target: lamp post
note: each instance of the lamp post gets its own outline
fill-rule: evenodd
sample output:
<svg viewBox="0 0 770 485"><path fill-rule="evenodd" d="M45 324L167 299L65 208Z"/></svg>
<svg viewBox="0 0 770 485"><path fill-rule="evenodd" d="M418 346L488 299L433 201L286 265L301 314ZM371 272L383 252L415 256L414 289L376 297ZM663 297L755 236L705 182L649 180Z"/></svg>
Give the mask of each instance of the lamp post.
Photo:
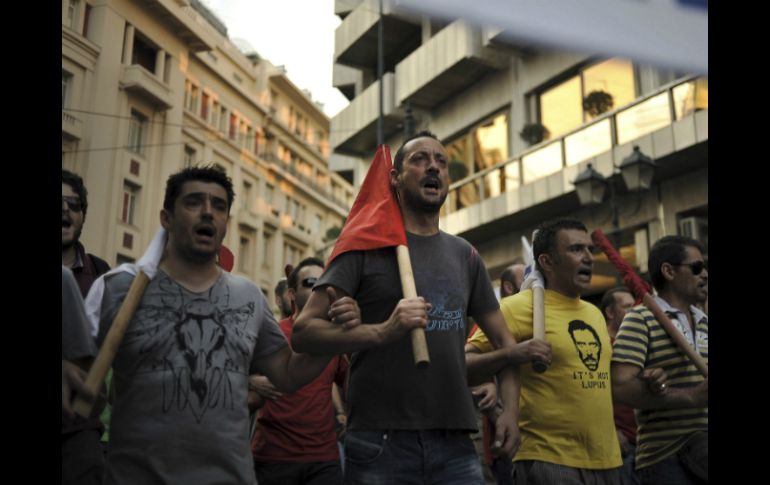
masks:
<svg viewBox="0 0 770 485"><path fill-rule="evenodd" d="M614 245L619 251L620 245L619 209L616 197L616 187L613 180L608 180L593 168L592 164L589 163L587 168L577 176L573 182L581 205L589 206L601 203L604 198L605 190L609 187L609 202L612 219ZM656 165L652 159L641 152L638 146L634 146L632 154L622 160L615 173L620 173L626 187L629 191L638 193L650 189Z"/></svg>

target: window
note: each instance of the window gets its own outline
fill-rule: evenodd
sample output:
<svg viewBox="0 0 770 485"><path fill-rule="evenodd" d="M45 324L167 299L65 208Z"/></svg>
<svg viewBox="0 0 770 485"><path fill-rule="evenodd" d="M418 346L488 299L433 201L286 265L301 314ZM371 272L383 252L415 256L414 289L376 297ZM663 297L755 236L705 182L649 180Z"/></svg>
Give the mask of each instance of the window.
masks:
<svg viewBox="0 0 770 485"><path fill-rule="evenodd" d="M676 119L680 120L686 116L700 110L708 109L708 78L700 78L695 80L684 83L674 88L673 93Z"/></svg>
<svg viewBox="0 0 770 485"><path fill-rule="evenodd" d="M219 121L219 131L224 134L226 132L227 126L227 116L228 110L225 106L221 106L220 110Z"/></svg>
<svg viewBox="0 0 770 485"><path fill-rule="evenodd" d="M195 112L197 111L199 92L200 90L198 86L192 84L191 89L191 93L189 110Z"/></svg>
<svg viewBox="0 0 770 485"><path fill-rule="evenodd" d="M129 182L124 182L121 218L122 222L132 225L136 225L135 221L137 209L137 204L140 188L137 186Z"/></svg>
<svg viewBox="0 0 770 485"><path fill-rule="evenodd" d="M314 213L312 222L311 229L312 234L317 235L320 233L322 220L320 215Z"/></svg>
<svg viewBox="0 0 770 485"><path fill-rule="evenodd" d="M88 35L88 30L92 8L91 4L86 3L85 6L84 16L84 20L82 34L85 37L89 36Z"/></svg>
<svg viewBox="0 0 770 485"><path fill-rule="evenodd" d="M251 271L251 255L252 249L253 231L245 231L240 237L239 251L237 261L238 259L238 268L241 272L249 274Z"/></svg>
<svg viewBox="0 0 770 485"><path fill-rule="evenodd" d="M283 261L287 264L291 264L294 265L298 264L301 258L301 251L297 248L290 244L286 243L285 242L284 247Z"/></svg>
<svg viewBox="0 0 770 485"><path fill-rule="evenodd" d="M77 30L79 4L80 0L68 0L66 23L68 27L74 30Z"/></svg>
<svg viewBox="0 0 770 485"><path fill-rule="evenodd" d="M209 101L209 97L208 93L204 92L202 94L200 115L203 120L206 121L208 120Z"/></svg>
<svg viewBox="0 0 770 485"><path fill-rule="evenodd" d="M272 234L264 231L264 239L262 249L262 264L269 267L272 260L273 245L273 241Z"/></svg>
<svg viewBox="0 0 770 485"><path fill-rule="evenodd" d="M616 57L594 64L583 69L575 75L539 93L540 122L548 131L548 139L557 137L576 128L606 112L632 102L636 96L633 65L628 61Z"/></svg>
<svg viewBox="0 0 770 485"><path fill-rule="evenodd" d="M218 101L214 100L212 103L211 116L210 124L215 127L217 127L219 122L219 119L220 109Z"/></svg>
<svg viewBox="0 0 770 485"><path fill-rule="evenodd" d="M184 150L184 157L183 162L185 168L193 166L196 162L196 150L188 145L185 145Z"/></svg>
<svg viewBox="0 0 770 485"><path fill-rule="evenodd" d="M238 131L237 139L237 143L239 147L243 147L244 145L244 139L246 131L246 124L244 120L240 120Z"/></svg>
<svg viewBox="0 0 770 485"><path fill-rule="evenodd" d="M135 32L133 49L132 54L132 64L141 66L150 72L155 74L155 64L156 62L158 49L151 44L137 29Z"/></svg>
<svg viewBox="0 0 770 485"><path fill-rule="evenodd" d="M135 153L144 154L145 134L147 123L147 118L141 114L134 110L131 110L131 118L129 122L128 141L127 149Z"/></svg>
<svg viewBox="0 0 770 485"><path fill-rule="evenodd" d="M229 137L232 141L236 139L236 135L238 122L237 116L231 112L230 116L229 131Z"/></svg>
<svg viewBox="0 0 770 485"><path fill-rule="evenodd" d="M242 209L246 211L251 211L252 189L252 184L249 182L243 182L243 196L241 197L242 203Z"/></svg>
<svg viewBox="0 0 770 485"><path fill-rule="evenodd" d="M68 96L72 80L72 76L69 72L62 70L62 110L68 106L67 100L68 102Z"/></svg>
<svg viewBox="0 0 770 485"><path fill-rule="evenodd" d="M506 161L509 157L509 147L508 138L509 126L508 115L507 111L498 114L473 127L467 132L446 145L449 158L448 165L450 181L455 182ZM455 210L477 203L480 199L480 187L477 182L462 185L449 201ZM498 170L487 175L478 183L483 183L486 196L498 195L504 183L501 179L503 173Z"/></svg>
<svg viewBox="0 0 770 485"><path fill-rule="evenodd" d="M192 109L192 84L190 80L185 80L184 97L183 105L185 109L190 110Z"/></svg>

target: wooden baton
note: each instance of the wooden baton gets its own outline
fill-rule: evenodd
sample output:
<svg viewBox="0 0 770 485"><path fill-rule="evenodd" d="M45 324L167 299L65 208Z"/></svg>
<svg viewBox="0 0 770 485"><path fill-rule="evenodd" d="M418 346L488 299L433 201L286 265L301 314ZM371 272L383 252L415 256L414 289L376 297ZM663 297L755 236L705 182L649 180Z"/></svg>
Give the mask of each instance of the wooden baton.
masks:
<svg viewBox="0 0 770 485"><path fill-rule="evenodd" d="M416 298L417 294L408 249L405 245L398 245L396 249L397 258L402 289L404 298ZM412 346L415 363L416 368L423 368L430 365L430 359L424 329L422 328L416 328L411 331Z"/></svg>
<svg viewBox="0 0 770 485"><path fill-rule="evenodd" d="M150 280L148 276L140 270L135 277L121 306L87 375L85 383L86 388L96 395L104 380L108 371L112 364L119 348L128 325L132 318ZM82 417L89 417L92 411L93 403L77 396L73 405L73 410Z"/></svg>

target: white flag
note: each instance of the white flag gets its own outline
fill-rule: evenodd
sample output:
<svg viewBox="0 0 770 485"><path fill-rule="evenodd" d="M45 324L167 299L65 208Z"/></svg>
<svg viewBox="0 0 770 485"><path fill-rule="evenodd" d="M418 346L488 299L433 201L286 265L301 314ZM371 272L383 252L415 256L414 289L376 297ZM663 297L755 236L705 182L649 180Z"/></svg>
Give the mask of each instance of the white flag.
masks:
<svg viewBox="0 0 770 485"><path fill-rule="evenodd" d="M136 275L140 269L151 281L156 274L165 246L167 237L166 230L160 227L149 246L143 255L137 263L124 263L97 278L90 289L85 301L85 305L86 315L92 327L92 335L95 339L98 334L104 288L104 278L121 272L125 272Z"/></svg>
<svg viewBox="0 0 770 485"><path fill-rule="evenodd" d="M474 0L395 0L395 4L402 9L448 20L461 18L476 24L502 29L506 38L516 41L595 54L618 56L663 67L701 74L708 74L708 0Z"/></svg>

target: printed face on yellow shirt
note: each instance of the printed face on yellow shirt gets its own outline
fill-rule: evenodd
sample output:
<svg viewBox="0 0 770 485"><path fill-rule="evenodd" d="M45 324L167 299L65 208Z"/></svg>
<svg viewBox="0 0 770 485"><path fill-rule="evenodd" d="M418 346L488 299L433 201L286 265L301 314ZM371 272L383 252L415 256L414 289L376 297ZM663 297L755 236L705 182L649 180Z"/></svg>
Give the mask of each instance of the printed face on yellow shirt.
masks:
<svg viewBox="0 0 770 485"><path fill-rule="evenodd" d="M581 360L590 371L595 371L598 369L601 352L601 342L594 329L581 320L574 320L569 323L568 329Z"/></svg>

